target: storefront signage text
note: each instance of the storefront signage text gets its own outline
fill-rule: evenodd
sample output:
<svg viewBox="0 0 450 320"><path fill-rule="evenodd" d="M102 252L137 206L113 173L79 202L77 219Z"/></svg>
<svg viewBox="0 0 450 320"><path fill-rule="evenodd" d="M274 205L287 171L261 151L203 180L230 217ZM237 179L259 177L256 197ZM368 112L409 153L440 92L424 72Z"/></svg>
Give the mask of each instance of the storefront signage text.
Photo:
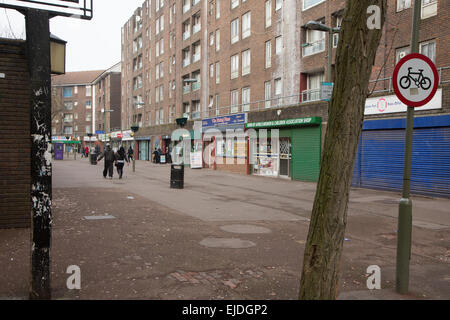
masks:
<svg viewBox="0 0 450 320"><path fill-rule="evenodd" d="M319 117L310 117L308 118L287 119L283 120L271 121L262 122L248 123L244 126L247 128L262 128L275 127L290 126L309 125L313 125L320 124L321 122L321 118Z"/></svg>

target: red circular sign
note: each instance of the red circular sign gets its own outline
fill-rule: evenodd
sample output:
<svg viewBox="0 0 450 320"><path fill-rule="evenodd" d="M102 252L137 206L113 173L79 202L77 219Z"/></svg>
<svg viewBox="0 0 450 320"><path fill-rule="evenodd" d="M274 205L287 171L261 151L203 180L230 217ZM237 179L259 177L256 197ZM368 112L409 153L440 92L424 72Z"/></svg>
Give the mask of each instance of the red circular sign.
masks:
<svg viewBox="0 0 450 320"><path fill-rule="evenodd" d="M394 69L393 78L393 83L394 91L398 98L405 104L410 107L419 107L425 105L433 98L438 88L439 77L438 72L433 62L423 54L413 53L406 56L399 61Z"/></svg>

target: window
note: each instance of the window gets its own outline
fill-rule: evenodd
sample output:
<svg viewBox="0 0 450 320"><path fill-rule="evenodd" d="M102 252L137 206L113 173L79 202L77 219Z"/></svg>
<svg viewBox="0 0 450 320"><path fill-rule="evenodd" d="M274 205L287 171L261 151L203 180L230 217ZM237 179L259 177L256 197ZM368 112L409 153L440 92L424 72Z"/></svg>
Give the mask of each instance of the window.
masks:
<svg viewBox="0 0 450 320"><path fill-rule="evenodd" d="M216 51L219 51L220 49L220 30L216 30L216 34L215 32L216 37L215 42L216 40Z"/></svg>
<svg viewBox="0 0 450 320"><path fill-rule="evenodd" d="M221 0L216 0L216 19L219 19L220 17L220 6Z"/></svg>
<svg viewBox="0 0 450 320"><path fill-rule="evenodd" d="M212 33L210 33L209 38L210 42L209 40L209 45L212 46L214 45L214 34Z"/></svg>
<svg viewBox="0 0 450 320"><path fill-rule="evenodd" d="M433 41L429 41L421 43L420 46L420 53L426 56L431 59L434 63L435 62L436 50L436 44L434 40Z"/></svg>
<svg viewBox="0 0 450 320"><path fill-rule="evenodd" d="M232 44L238 41L239 41L239 18L232 20L231 23L231 42Z"/></svg>
<svg viewBox="0 0 450 320"><path fill-rule="evenodd" d="M424 19L437 15L437 0L422 0L422 7L421 14L421 18Z"/></svg>
<svg viewBox="0 0 450 320"><path fill-rule="evenodd" d="M183 117L188 118L186 119L190 119L190 104L188 103L183 103Z"/></svg>
<svg viewBox="0 0 450 320"><path fill-rule="evenodd" d="M65 126L64 129L64 134L69 134L69 135L73 134L73 127L69 126L71 127Z"/></svg>
<svg viewBox="0 0 450 320"><path fill-rule="evenodd" d="M250 88L248 87L242 89L242 112L246 112L250 111Z"/></svg>
<svg viewBox="0 0 450 320"><path fill-rule="evenodd" d="M216 62L215 66L216 80L216 84L219 84L220 82L220 63L218 62Z"/></svg>
<svg viewBox="0 0 450 320"><path fill-rule="evenodd" d="M160 27L160 23L159 19L160 18L156 19L155 24L155 33L156 35L159 34L160 29L159 25Z"/></svg>
<svg viewBox="0 0 450 320"><path fill-rule="evenodd" d="M164 29L164 15L161 15L160 20L160 31L163 31Z"/></svg>
<svg viewBox="0 0 450 320"><path fill-rule="evenodd" d="M163 101L164 97L164 91L163 86L162 84L159 88L160 97L160 101Z"/></svg>
<svg viewBox="0 0 450 320"><path fill-rule="evenodd" d="M189 38L190 36L190 24L189 20L185 22L184 22L182 26L183 32L183 40L185 40Z"/></svg>
<svg viewBox="0 0 450 320"><path fill-rule="evenodd" d="M236 113L239 112L239 91L237 90L232 90L231 93L231 102L230 104L231 108L230 112L232 113Z"/></svg>
<svg viewBox="0 0 450 320"><path fill-rule="evenodd" d="M86 86L86 96L90 97L92 93L92 87L90 86Z"/></svg>
<svg viewBox="0 0 450 320"><path fill-rule="evenodd" d="M200 105L200 101L198 100L194 100L196 101L193 101L192 115L192 119L197 119L201 118Z"/></svg>
<svg viewBox="0 0 450 320"><path fill-rule="evenodd" d="M271 66L271 42L270 40L266 42L265 43L265 68L270 68Z"/></svg>
<svg viewBox="0 0 450 320"><path fill-rule="evenodd" d="M189 65L190 63L190 51L189 47L183 50L183 67L185 67Z"/></svg>
<svg viewBox="0 0 450 320"><path fill-rule="evenodd" d="M160 50L159 47L159 43L160 45L159 41L157 41L155 47L155 54L157 58L159 55Z"/></svg>
<svg viewBox="0 0 450 320"><path fill-rule="evenodd" d="M199 61L201 57L201 48L200 41L193 45L193 62Z"/></svg>
<svg viewBox="0 0 450 320"><path fill-rule="evenodd" d="M73 114L64 114L64 119L63 121L67 123L68 123L73 121Z"/></svg>
<svg viewBox="0 0 450 320"><path fill-rule="evenodd" d="M271 104L271 83L272 82L268 81L266 82L265 83L265 108L270 108Z"/></svg>
<svg viewBox="0 0 450 320"><path fill-rule="evenodd" d="M303 5L302 10L306 10L321 3L325 1L326 0L303 0Z"/></svg>
<svg viewBox="0 0 450 320"><path fill-rule="evenodd" d="M273 1L269 0L265 2L265 27L267 28L271 26L272 22L272 2Z"/></svg>
<svg viewBox="0 0 450 320"><path fill-rule="evenodd" d="M339 33L334 33L333 36L333 48L337 48L338 44L339 37ZM342 24L342 20L343 18L342 16L338 16L336 17L335 26L336 28L340 28Z"/></svg>
<svg viewBox="0 0 450 320"><path fill-rule="evenodd" d="M63 94L64 98L68 98L72 97L73 93L71 92L73 92L73 88L71 87L64 87L63 90Z"/></svg>
<svg viewBox="0 0 450 320"><path fill-rule="evenodd" d="M250 50L245 50L247 51L242 52L242 74L243 76L249 74L250 72L251 59L251 55Z"/></svg>
<svg viewBox="0 0 450 320"><path fill-rule="evenodd" d="M164 38L160 39L160 54L162 55L164 52L164 39L162 39Z"/></svg>
<svg viewBox="0 0 450 320"><path fill-rule="evenodd" d="M281 78L277 78L274 83L275 85L275 95L281 95L282 93L282 85Z"/></svg>
<svg viewBox="0 0 450 320"><path fill-rule="evenodd" d="M183 0L183 13L187 12L190 8L190 1L192 0Z"/></svg>
<svg viewBox="0 0 450 320"><path fill-rule="evenodd" d="M86 109L91 109L91 100L86 100Z"/></svg>
<svg viewBox="0 0 450 320"><path fill-rule="evenodd" d="M231 79L237 78L239 73L239 55L235 55L231 57Z"/></svg>
<svg viewBox="0 0 450 320"><path fill-rule="evenodd" d="M159 122L160 124L164 124L164 110L165 109L161 108L159 113L160 119L159 117Z"/></svg>
<svg viewBox="0 0 450 320"><path fill-rule="evenodd" d="M220 111L219 110L219 94L217 94L215 95L216 109L216 115L219 115Z"/></svg>
<svg viewBox="0 0 450 320"><path fill-rule="evenodd" d="M283 37L279 36L275 38L275 53L277 54L281 54L282 50L282 38Z"/></svg>
<svg viewBox="0 0 450 320"><path fill-rule="evenodd" d="M160 67L160 78L163 78L164 76L164 62L162 62L164 61L160 62L159 69Z"/></svg>
<svg viewBox="0 0 450 320"><path fill-rule="evenodd" d="M279 11L277 10L281 9L282 5L282 0L276 0L275 5L275 11Z"/></svg>
<svg viewBox="0 0 450 320"><path fill-rule="evenodd" d="M210 64L210 76L211 78L214 77L214 64Z"/></svg>
<svg viewBox="0 0 450 320"><path fill-rule="evenodd" d="M396 59L395 63L397 64L400 60L408 54L410 53L410 47L404 47L402 48L396 49Z"/></svg>
<svg viewBox="0 0 450 320"><path fill-rule="evenodd" d="M200 15L201 14L197 14L193 16L193 34L195 34L200 31L201 28Z"/></svg>
<svg viewBox="0 0 450 320"><path fill-rule="evenodd" d="M231 9L232 9L236 8L239 4L239 0L231 0Z"/></svg>
<svg viewBox="0 0 450 320"><path fill-rule="evenodd" d="M75 86L74 89L74 94L77 94L78 92L78 86Z"/></svg>
<svg viewBox="0 0 450 320"><path fill-rule="evenodd" d="M92 121L92 116L89 112L88 114L87 112L85 120L88 122Z"/></svg>
<svg viewBox="0 0 450 320"><path fill-rule="evenodd" d="M407 9L411 7L411 0L397 0L397 12L402 11L402 10Z"/></svg>
<svg viewBox="0 0 450 320"><path fill-rule="evenodd" d="M320 100L320 86L324 79L324 73L317 73L313 74L308 74L307 77L307 90L303 91L302 94L302 100L303 102Z"/></svg>
<svg viewBox="0 0 450 320"><path fill-rule="evenodd" d="M64 102L64 106L66 110L72 110L73 108L73 102L69 101L71 102Z"/></svg>
<svg viewBox="0 0 450 320"><path fill-rule="evenodd" d="M311 55L316 54L325 50L325 32L315 30L311 30L307 29L305 33L306 39L306 43L302 46L303 52L303 56L307 56Z"/></svg>
<svg viewBox="0 0 450 320"><path fill-rule="evenodd" d="M192 83L192 91L195 91L200 89L201 87L201 83L200 72L199 70L192 73L192 78L196 80L196 81Z"/></svg>
<svg viewBox="0 0 450 320"><path fill-rule="evenodd" d="M75 113L74 115L74 119L78 119L78 113Z"/></svg>
<svg viewBox="0 0 450 320"><path fill-rule="evenodd" d="M248 12L242 16L242 39L244 39L249 36L250 36L251 32L251 12Z"/></svg>

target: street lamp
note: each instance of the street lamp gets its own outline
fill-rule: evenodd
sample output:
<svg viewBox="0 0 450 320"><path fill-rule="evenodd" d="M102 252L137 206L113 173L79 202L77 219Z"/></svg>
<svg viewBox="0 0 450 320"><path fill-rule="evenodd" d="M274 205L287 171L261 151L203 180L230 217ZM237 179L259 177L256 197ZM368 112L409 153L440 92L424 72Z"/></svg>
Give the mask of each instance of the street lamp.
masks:
<svg viewBox="0 0 450 320"><path fill-rule="evenodd" d="M341 28L337 27L333 28L316 21L309 21L305 26L307 29L320 31L327 32L329 33L328 44L328 61L327 80L328 82L332 82L332 75L331 71L332 59L332 42L333 34L335 33L339 33Z"/></svg>
<svg viewBox="0 0 450 320"><path fill-rule="evenodd" d="M109 110L102 109L102 111L104 114L104 132L105 136L104 143L105 144L107 138L106 131L106 114L107 112L111 112L115 111L111 109ZM108 132L110 129L110 125L111 121L109 121Z"/></svg>
<svg viewBox="0 0 450 320"><path fill-rule="evenodd" d="M136 150L136 142L135 133L138 132L139 128L140 127L136 125L132 125L134 126L131 126L131 129L133 133L134 143L134 147L133 162L133 166L132 167L134 173L135 171L135 166Z"/></svg>

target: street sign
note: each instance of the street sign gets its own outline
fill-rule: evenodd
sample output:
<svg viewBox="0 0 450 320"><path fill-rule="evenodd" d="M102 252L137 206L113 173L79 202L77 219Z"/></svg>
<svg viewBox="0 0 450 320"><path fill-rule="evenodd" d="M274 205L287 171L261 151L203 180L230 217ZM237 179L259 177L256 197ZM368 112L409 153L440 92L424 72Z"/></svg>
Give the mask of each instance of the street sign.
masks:
<svg viewBox="0 0 450 320"><path fill-rule="evenodd" d="M330 101L332 96L333 88L334 84L332 83L326 82L322 82L320 88L320 99L323 101Z"/></svg>
<svg viewBox="0 0 450 320"><path fill-rule="evenodd" d="M399 99L408 106L413 107L419 107L428 103L434 96L438 88L439 78L437 70L433 62L423 54L413 53L406 56L399 61L394 70L393 77L393 83L394 91Z"/></svg>
<svg viewBox="0 0 450 320"><path fill-rule="evenodd" d="M93 0L2 0L2 3L0 3L0 7L19 10L29 8L38 9L47 11L51 14L57 16L62 16L78 18L82 19L91 20L93 16Z"/></svg>

